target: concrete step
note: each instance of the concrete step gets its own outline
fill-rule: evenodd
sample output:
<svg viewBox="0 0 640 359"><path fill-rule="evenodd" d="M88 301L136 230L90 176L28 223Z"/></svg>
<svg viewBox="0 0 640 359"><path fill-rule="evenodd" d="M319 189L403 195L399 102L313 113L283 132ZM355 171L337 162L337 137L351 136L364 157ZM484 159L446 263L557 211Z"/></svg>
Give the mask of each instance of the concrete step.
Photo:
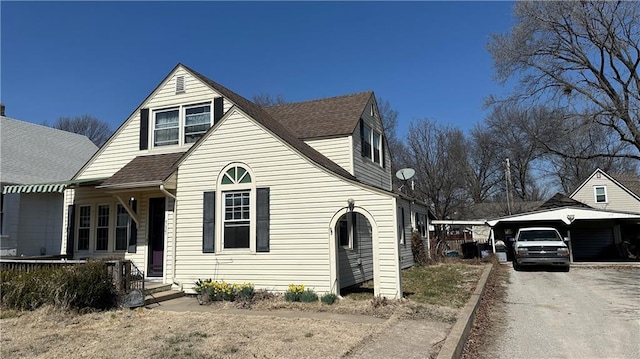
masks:
<svg viewBox="0 0 640 359"><path fill-rule="evenodd" d="M166 284L159 282L145 282L145 295L150 295L156 293L167 291L171 290L172 285L170 284Z"/></svg>
<svg viewBox="0 0 640 359"><path fill-rule="evenodd" d="M185 295L184 291L172 290L166 290L164 291L156 292L149 294L145 296L145 306L152 304L160 303L160 302L181 297Z"/></svg>

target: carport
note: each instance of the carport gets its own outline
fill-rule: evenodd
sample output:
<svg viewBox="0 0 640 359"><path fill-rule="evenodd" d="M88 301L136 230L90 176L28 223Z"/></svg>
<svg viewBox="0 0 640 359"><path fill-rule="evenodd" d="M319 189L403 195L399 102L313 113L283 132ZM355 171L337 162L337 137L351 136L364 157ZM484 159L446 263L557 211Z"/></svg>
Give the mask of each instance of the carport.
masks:
<svg viewBox="0 0 640 359"><path fill-rule="evenodd" d="M519 228L528 227L553 227L559 230L562 236L570 238L569 244L571 261L600 261L623 260L640 260L640 214L635 213L611 211L580 207L561 207L530 212L498 218L485 221L491 227L491 237L495 253L495 241L502 240L510 248L509 237L514 237ZM511 259L511 251L509 250L508 255Z"/></svg>

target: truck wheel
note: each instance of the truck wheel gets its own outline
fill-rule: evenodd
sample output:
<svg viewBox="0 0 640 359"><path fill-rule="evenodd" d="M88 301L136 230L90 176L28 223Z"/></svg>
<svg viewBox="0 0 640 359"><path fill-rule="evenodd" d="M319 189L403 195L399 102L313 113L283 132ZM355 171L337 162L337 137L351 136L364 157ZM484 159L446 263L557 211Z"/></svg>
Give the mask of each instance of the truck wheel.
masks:
<svg viewBox="0 0 640 359"><path fill-rule="evenodd" d="M569 272L570 270L570 266L567 266L563 268L563 272Z"/></svg>
<svg viewBox="0 0 640 359"><path fill-rule="evenodd" d="M519 271L520 270L520 266L517 263L516 259L515 258L512 260L513 268L515 271Z"/></svg>

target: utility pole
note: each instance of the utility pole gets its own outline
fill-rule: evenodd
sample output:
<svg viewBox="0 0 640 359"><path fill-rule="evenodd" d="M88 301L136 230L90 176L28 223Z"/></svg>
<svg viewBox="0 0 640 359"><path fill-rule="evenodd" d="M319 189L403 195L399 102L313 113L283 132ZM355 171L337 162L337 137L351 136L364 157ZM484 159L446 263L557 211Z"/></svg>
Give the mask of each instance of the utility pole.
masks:
<svg viewBox="0 0 640 359"><path fill-rule="evenodd" d="M510 163L509 158L506 158L506 167L505 171L506 183L506 188L507 202L508 214L510 215L512 214L511 207L511 192L512 184L510 167Z"/></svg>

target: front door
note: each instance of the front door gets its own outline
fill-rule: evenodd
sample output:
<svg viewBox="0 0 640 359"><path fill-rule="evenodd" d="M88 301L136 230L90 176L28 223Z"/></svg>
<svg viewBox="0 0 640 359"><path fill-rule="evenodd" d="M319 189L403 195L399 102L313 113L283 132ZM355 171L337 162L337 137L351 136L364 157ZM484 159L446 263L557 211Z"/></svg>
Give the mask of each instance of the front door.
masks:
<svg viewBox="0 0 640 359"><path fill-rule="evenodd" d="M148 265L147 272L149 277L161 277L163 272L164 239L165 229L165 197L160 198L151 198L149 201L149 221L148 226L149 230L148 241Z"/></svg>

